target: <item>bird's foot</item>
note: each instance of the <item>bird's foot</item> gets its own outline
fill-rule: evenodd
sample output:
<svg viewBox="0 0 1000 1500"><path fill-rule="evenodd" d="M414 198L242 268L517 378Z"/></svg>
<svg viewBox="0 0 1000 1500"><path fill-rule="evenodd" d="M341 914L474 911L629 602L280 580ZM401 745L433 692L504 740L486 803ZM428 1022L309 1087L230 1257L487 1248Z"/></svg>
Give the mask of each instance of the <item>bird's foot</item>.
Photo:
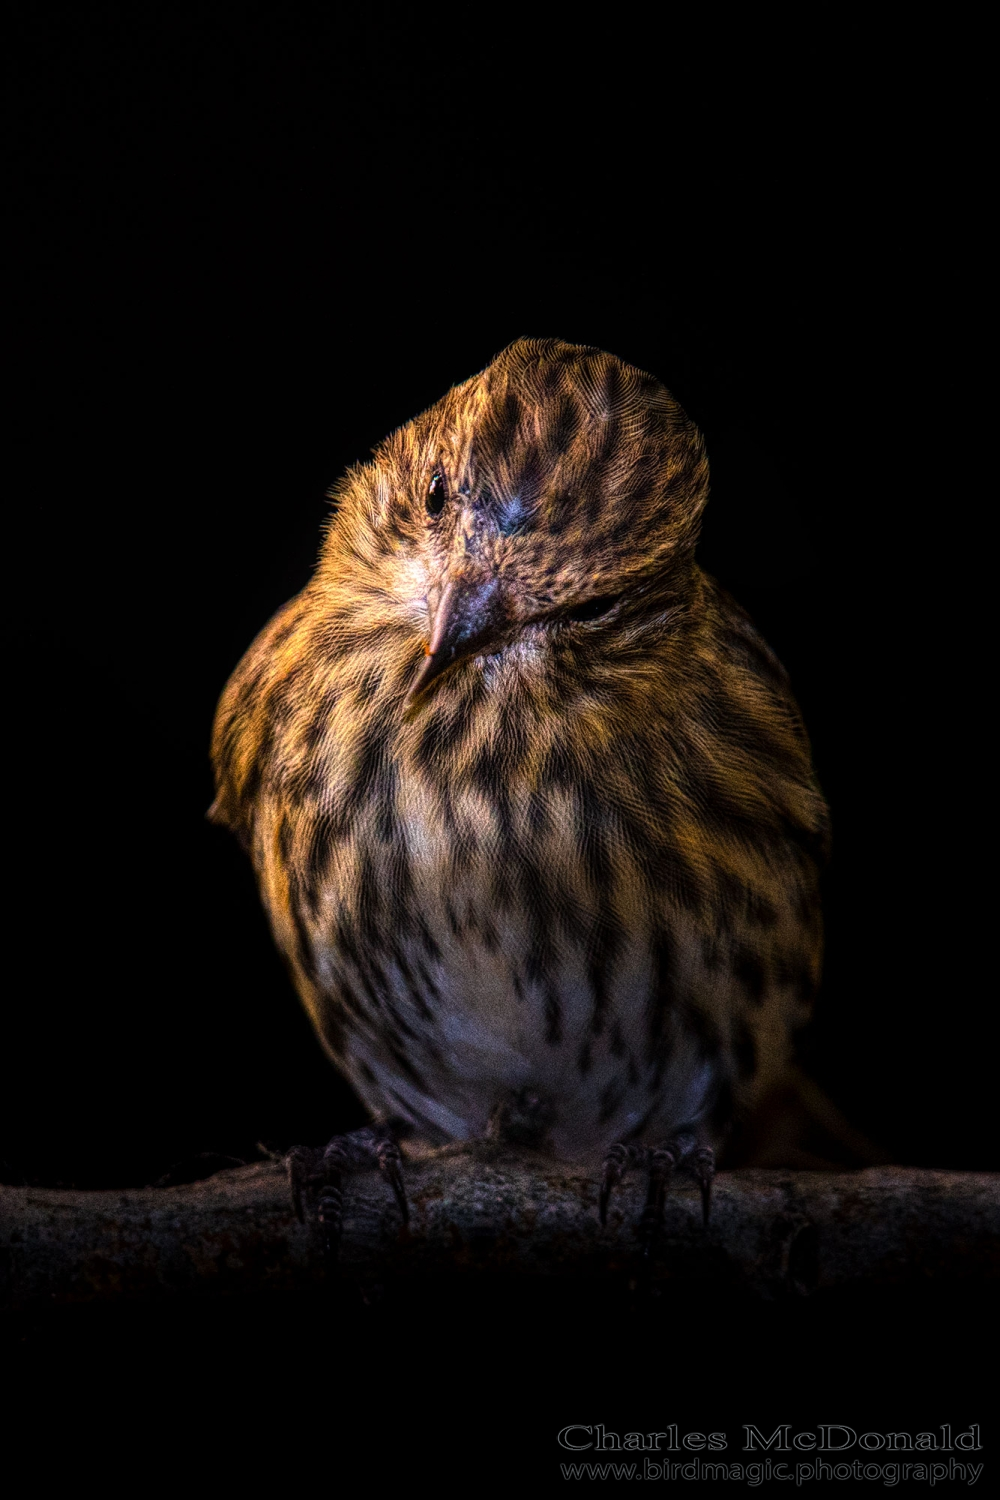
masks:
<svg viewBox="0 0 1000 1500"><path fill-rule="evenodd" d="M346 1174L375 1167L392 1189L405 1226L409 1217L402 1174L400 1150L394 1132L388 1126L373 1126L333 1137L325 1148L293 1147L285 1158L294 1209L299 1220L314 1226L320 1237L327 1263L336 1261L341 1240L343 1216L343 1179Z"/></svg>
<svg viewBox="0 0 1000 1500"><path fill-rule="evenodd" d="M645 1167L648 1173L647 1196L640 1222L639 1234L646 1256L650 1253L663 1221L665 1197L672 1177L677 1169L694 1178L701 1190L703 1222L707 1228L710 1215L712 1182L715 1174L715 1151L693 1131L680 1131L662 1145L652 1146L620 1142L611 1147L605 1159L599 1199L599 1214L602 1225L606 1223L608 1206L612 1192L632 1165Z"/></svg>

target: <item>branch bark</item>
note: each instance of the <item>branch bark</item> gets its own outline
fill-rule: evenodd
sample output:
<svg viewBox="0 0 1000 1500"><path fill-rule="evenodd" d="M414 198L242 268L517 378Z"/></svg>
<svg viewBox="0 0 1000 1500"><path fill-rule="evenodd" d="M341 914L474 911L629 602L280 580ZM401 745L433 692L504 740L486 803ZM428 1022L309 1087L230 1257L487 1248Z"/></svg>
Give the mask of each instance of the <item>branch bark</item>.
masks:
<svg viewBox="0 0 1000 1500"><path fill-rule="evenodd" d="M1000 1175L879 1167L857 1172L831 1173L749 1169L721 1173L715 1184L711 1225L703 1231L697 1192L680 1183L669 1193L663 1235L646 1269L651 1279L708 1283L766 1298L869 1283L914 1284L931 1277L954 1281L1000 1277ZM271 1161L222 1172L195 1184L155 1189L92 1192L0 1187L0 1296L6 1308L156 1296L254 1294L319 1286L327 1274L311 1234L291 1214L283 1169ZM404 1235L389 1189L375 1174L354 1175L346 1185L344 1235L336 1276L521 1275L605 1278L634 1276L641 1265L635 1231L642 1205L642 1182L628 1179L614 1201L606 1229L598 1224L594 1176L544 1159L481 1149L445 1152L406 1164L411 1226Z"/></svg>

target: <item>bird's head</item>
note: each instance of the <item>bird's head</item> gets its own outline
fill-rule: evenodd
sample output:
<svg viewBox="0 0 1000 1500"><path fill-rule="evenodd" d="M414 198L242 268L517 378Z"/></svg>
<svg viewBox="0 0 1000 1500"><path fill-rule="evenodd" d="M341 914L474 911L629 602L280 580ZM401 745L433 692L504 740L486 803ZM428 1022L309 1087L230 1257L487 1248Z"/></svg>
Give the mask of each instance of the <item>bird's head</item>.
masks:
<svg viewBox="0 0 1000 1500"><path fill-rule="evenodd" d="M452 665L496 653L519 642L541 648L551 631L610 629L660 602L689 568L709 481L701 435L659 382L605 352L551 340L517 340L482 371L383 442L370 464L352 470L333 494L339 505L327 537L318 580L361 625L409 631L425 650L410 684L410 702L418 700Z"/></svg>

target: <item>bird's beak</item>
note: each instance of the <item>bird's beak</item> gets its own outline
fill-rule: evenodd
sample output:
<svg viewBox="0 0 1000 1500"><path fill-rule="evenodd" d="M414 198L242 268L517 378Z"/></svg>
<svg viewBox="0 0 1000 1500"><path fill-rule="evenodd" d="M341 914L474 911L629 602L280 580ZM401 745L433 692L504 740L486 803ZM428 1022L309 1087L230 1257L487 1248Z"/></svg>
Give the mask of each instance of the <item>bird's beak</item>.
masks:
<svg viewBox="0 0 1000 1500"><path fill-rule="evenodd" d="M429 598L430 635L423 660L410 687L406 701L408 706L424 693L431 683L454 664L482 652L498 641L516 620L509 595L495 574L478 572L447 577L437 599Z"/></svg>

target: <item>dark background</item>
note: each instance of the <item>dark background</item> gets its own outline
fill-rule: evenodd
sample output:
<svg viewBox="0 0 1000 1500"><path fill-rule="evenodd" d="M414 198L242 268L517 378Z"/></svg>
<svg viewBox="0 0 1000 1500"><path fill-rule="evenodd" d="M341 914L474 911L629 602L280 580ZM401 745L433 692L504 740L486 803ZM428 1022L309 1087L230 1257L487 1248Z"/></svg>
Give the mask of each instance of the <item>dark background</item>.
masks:
<svg viewBox="0 0 1000 1500"><path fill-rule="evenodd" d="M14 79L13 269L8 280L14 447L10 490L7 871L17 901L7 949L2 1148L6 1181L99 1187L149 1183L200 1151L250 1158L257 1142L318 1142L364 1117L322 1056L272 946L243 854L203 817L212 796L207 750L213 707L229 673L259 627L310 575L330 483L378 441L522 334L598 344L661 377L705 431L714 481L700 558L747 607L792 674L833 814L835 850L827 885L828 965L817 1021L802 1042L807 1066L851 1119L901 1164L966 1168L998 1166L991 1098L988 903L979 894L988 857L980 672L972 665L982 489L962 468L979 420L975 394L984 280L977 259L977 88L967 72L976 38L916 31L890 38L819 6L809 33L747 13L697 31L672 12L653 33L638 15L593 24L567 10L543 37L532 12L490 17L491 30L373 7L349 22L322 5L149 6L20 7Z"/></svg>

